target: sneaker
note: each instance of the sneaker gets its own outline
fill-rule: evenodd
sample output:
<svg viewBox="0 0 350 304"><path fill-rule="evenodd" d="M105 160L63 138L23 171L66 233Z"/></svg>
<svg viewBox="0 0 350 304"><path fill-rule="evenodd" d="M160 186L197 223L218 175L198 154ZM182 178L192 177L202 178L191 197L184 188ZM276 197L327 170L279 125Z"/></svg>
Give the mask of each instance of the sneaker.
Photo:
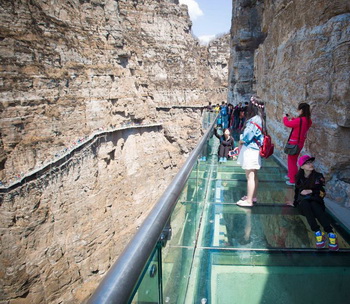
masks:
<svg viewBox="0 0 350 304"><path fill-rule="evenodd" d="M329 250L336 251L340 250L339 249L338 242L337 243L337 238L336 234L332 233L329 233L328 236L329 241L328 246L329 246Z"/></svg>
<svg viewBox="0 0 350 304"><path fill-rule="evenodd" d="M325 238L326 240L324 233L320 231L316 231L318 232L315 232L316 242L316 247L319 248L324 248L325 246Z"/></svg>
<svg viewBox="0 0 350 304"><path fill-rule="evenodd" d="M223 162L227 162L227 158L225 156L223 159Z"/></svg>
<svg viewBox="0 0 350 304"><path fill-rule="evenodd" d="M294 183L289 182L291 181L286 181L286 184L290 186L294 186L296 184Z"/></svg>
<svg viewBox="0 0 350 304"><path fill-rule="evenodd" d="M286 176L285 174L284 179L289 180L289 176L287 174Z"/></svg>

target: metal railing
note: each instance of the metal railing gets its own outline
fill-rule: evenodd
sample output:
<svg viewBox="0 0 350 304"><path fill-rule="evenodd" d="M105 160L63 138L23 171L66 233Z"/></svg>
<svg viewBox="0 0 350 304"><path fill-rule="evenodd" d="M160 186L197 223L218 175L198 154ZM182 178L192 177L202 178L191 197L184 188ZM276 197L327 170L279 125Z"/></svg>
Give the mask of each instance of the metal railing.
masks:
<svg viewBox="0 0 350 304"><path fill-rule="evenodd" d="M87 303L91 304L116 303L128 303L132 295L144 268L157 243L181 193L188 179L192 169L196 163L208 139L212 132L216 119L210 126L196 147L192 152L184 165L167 188L130 242L114 264L112 266Z"/></svg>

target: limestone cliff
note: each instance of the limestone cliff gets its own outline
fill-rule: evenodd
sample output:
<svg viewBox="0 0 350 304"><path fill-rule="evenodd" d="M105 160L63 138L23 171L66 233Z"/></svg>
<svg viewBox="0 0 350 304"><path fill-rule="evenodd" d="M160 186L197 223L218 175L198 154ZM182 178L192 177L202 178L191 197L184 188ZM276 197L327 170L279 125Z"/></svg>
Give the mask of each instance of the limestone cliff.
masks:
<svg viewBox="0 0 350 304"><path fill-rule="evenodd" d="M191 25L186 6L179 6L176 1L122 1L105 0L91 1L69 0L65 1L17 0L9 2L5 1L0 7L0 22L1 72L2 86L0 94L1 111L0 180L6 181L19 174L37 167L49 160L59 151L81 137L87 136L99 128L117 127L126 122L146 123L162 120L156 108L160 106L185 105L204 105L210 100L214 102L225 100L227 87L227 65L228 55L216 59L220 65L215 64L215 75L211 75L210 49L201 46L191 34ZM227 53L229 49L228 36L226 36L226 46L218 45Z"/></svg>
<svg viewBox="0 0 350 304"><path fill-rule="evenodd" d="M262 43L265 37L261 30L261 25L262 5L261 1L256 1L238 0L233 2L233 14L231 32L231 53L229 71L229 99L231 103L236 104L239 102L243 103L249 99L253 91L255 83L254 70L254 54L260 43Z"/></svg>
<svg viewBox="0 0 350 304"><path fill-rule="evenodd" d="M191 25L186 6L180 6L176 0L83 0L16 0L12 1L0 1L0 77L1 81L0 100L0 179L6 184L1 186L0 273L0 303L79 303L91 293L169 183L202 134L200 111L190 107L205 105L210 101L216 103L226 100L229 47L229 35L221 37L220 43L212 42L209 47L202 47L191 34ZM188 107L179 110L175 106Z"/></svg>
<svg viewBox="0 0 350 304"><path fill-rule="evenodd" d="M232 45L231 64L233 68L230 79L230 88L231 96L244 100L253 92L257 92L267 104L268 125L277 148L276 154L284 160L283 146L288 136L288 131L281 122L284 112L296 116L297 103L304 102L311 104L313 125L309 132L304 151L315 155L317 168L326 174L328 181L328 196L343 204L350 204L350 144L349 104L350 92L349 86L350 72L350 1L283 0L275 1L235 0L232 33Z"/></svg>

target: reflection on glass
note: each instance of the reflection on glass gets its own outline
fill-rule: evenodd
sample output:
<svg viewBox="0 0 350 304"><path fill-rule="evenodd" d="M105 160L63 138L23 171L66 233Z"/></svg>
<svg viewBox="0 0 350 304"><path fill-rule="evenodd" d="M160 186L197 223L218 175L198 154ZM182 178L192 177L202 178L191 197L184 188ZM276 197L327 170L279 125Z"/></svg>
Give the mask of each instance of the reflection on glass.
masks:
<svg viewBox="0 0 350 304"><path fill-rule="evenodd" d="M167 246L163 250L162 254L163 256L162 262L163 268L163 295L164 303L185 303L186 290L189 283L189 276L191 268L191 264L193 260L193 248L184 248Z"/></svg>
<svg viewBox="0 0 350 304"><path fill-rule="evenodd" d="M271 249L284 249L288 248L301 249L316 249L313 231L308 228L307 220L298 213L296 209L288 206L275 207L273 206L256 206L252 208L241 208L233 204L217 204L210 204L208 210L207 221L203 224L205 232L201 240L201 246L205 247L240 248ZM339 232L337 231L342 248L350 248L350 247Z"/></svg>
<svg viewBox="0 0 350 304"><path fill-rule="evenodd" d="M136 293L131 302L133 304L154 303L162 303L161 300L160 287L161 289L161 265L159 262L159 254L160 246L157 246L155 249L153 254L144 272L143 277L139 286Z"/></svg>

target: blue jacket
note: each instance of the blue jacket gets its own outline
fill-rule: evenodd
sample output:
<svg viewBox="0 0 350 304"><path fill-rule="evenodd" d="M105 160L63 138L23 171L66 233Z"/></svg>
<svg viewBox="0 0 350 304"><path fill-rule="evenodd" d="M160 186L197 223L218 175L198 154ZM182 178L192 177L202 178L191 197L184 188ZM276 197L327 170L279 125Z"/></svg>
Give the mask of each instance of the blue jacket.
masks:
<svg viewBox="0 0 350 304"><path fill-rule="evenodd" d="M249 148L259 150L259 147L256 141L260 142L260 145L262 145L264 140L264 136L258 127L252 123L255 123L261 127L262 127L262 120L259 115L257 115L247 120L245 128L242 135L241 136L241 140L245 141L244 145Z"/></svg>

